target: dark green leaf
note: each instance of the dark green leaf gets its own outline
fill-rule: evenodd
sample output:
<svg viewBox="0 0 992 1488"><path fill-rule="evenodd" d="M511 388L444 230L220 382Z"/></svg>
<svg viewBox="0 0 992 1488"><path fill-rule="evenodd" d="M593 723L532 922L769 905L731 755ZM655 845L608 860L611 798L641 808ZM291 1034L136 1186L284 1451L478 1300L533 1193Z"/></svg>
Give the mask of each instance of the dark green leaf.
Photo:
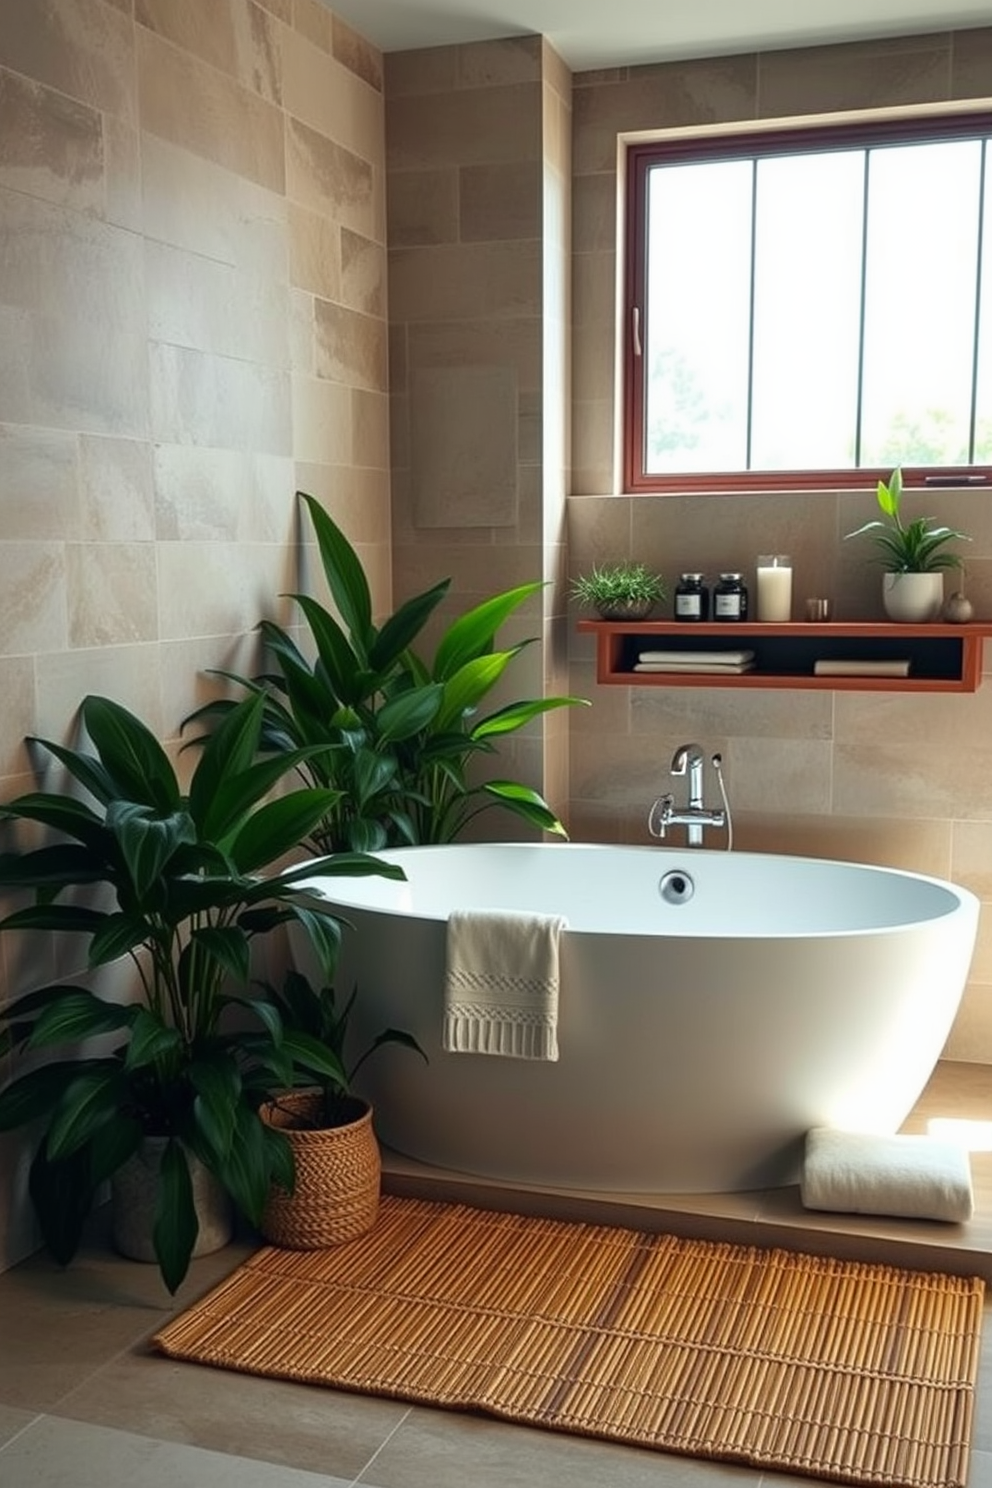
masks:
<svg viewBox="0 0 992 1488"><path fill-rule="evenodd" d="M475 724L472 730L473 737L477 739L500 735L515 731L524 726L541 714L563 706L588 705L587 700L577 697L564 696L524 701L509 705Z"/></svg>
<svg viewBox="0 0 992 1488"><path fill-rule="evenodd" d="M52 998L36 1022L27 1047L32 1048L84 1039L128 1027L134 1020L136 1010L106 1001L87 990L80 988L68 988L62 993Z"/></svg>
<svg viewBox="0 0 992 1488"><path fill-rule="evenodd" d="M160 1019L144 1007L137 1009L125 1058L125 1068L131 1070L177 1056L182 1049L182 1036L178 1030L162 1023Z"/></svg>
<svg viewBox="0 0 992 1488"><path fill-rule="evenodd" d="M378 732L383 743L398 742L412 737L435 720L441 708L445 691L440 685L432 683L425 687L414 689L400 694L383 705L378 714Z"/></svg>
<svg viewBox="0 0 992 1488"><path fill-rule="evenodd" d="M194 1103L194 1118L209 1148L222 1160L229 1154L234 1135L237 1109L241 1100L242 1090L241 1080L236 1066L228 1054L219 1054L211 1060L198 1060L191 1064L189 1071L190 1079L197 1093Z"/></svg>
<svg viewBox="0 0 992 1488"><path fill-rule="evenodd" d="M124 707L106 698L90 695L84 699L80 710L84 724L103 764L114 782L114 796L151 805L166 814L179 808L180 797L179 786L168 758L158 741L147 727Z"/></svg>
<svg viewBox="0 0 992 1488"><path fill-rule="evenodd" d="M186 1275L199 1230L187 1157L180 1143L170 1139L163 1152L160 1169L155 1223L153 1230L153 1245L163 1279L170 1293L174 1294Z"/></svg>
<svg viewBox="0 0 992 1488"><path fill-rule="evenodd" d="M512 651L502 651L484 655L467 662L447 679L444 686L444 699L436 720L436 729L443 730L455 726L463 719L466 713L476 708L479 702L494 686L516 653Z"/></svg>
<svg viewBox="0 0 992 1488"><path fill-rule="evenodd" d="M369 652L369 663L374 671L386 671L392 666L422 630L430 616L447 593L451 583L450 579L444 579L430 589L406 601L384 622Z"/></svg>
<svg viewBox="0 0 992 1488"><path fill-rule="evenodd" d="M48 1155L53 1161L65 1157L82 1146L98 1128L115 1118L126 1096L126 1088L120 1061L115 1059L91 1061L77 1067L77 1075L64 1090L49 1127L46 1140Z"/></svg>
<svg viewBox="0 0 992 1488"><path fill-rule="evenodd" d="M59 1264L68 1265L78 1250L86 1220L92 1208L97 1184L87 1148L83 1147L62 1160L51 1160L42 1142L32 1161L29 1173L29 1191L46 1246Z"/></svg>
<svg viewBox="0 0 992 1488"><path fill-rule="evenodd" d="M264 695L256 694L242 700L230 711L210 737L200 756L190 784L189 809L198 830L205 840L217 841L233 823L223 819L231 814L225 807L218 807L218 799L230 796L230 782L238 780L254 761L257 751L265 702Z"/></svg>
<svg viewBox="0 0 992 1488"><path fill-rule="evenodd" d="M371 632L372 617L371 596L363 569L357 555L346 537L315 498L303 492L297 492L308 510L316 537L329 590L349 632L357 653L363 660L367 658L372 641Z"/></svg>
<svg viewBox="0 0 992 1488"><path fill-rule="evenodd" d="M118 840L137 896L143 899L159 878L166 865L179 845L196 843L196 827L187 811L178 810L163 816L146 806L128 801L120 801L110 804L107 814L107 824Z"/></svg>
<svg viewBox="0 0 992 1488"><path fill-rule="evenodd" d="M338 799L338 793L320 788L305 788L279 797L259 807L243 825L230 844L230 856L242 873L248 874L268 865L299 845L327 814Z"/></svg>

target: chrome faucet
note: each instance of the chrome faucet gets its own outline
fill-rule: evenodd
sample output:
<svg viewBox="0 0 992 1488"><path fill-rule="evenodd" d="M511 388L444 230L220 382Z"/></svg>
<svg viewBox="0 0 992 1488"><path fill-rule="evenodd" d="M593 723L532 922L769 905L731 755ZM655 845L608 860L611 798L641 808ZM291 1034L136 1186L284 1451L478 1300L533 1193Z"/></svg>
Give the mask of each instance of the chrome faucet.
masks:
<svg viewBox="0 0 992 1488"><path fill-rule="evenodd" d="M681 810L676 808L673 793L667 793L656 800L650 809L648 817L648 828L651 835L659 839L666 839L668 828L675 826L685 826L687 831L687 846L693 847L703 846L704 828L709 827L723 828L728 822L729 812L723 808L712 810L706 808L704 802L704 752L698 743L688 743L677 747L671 762L670 772L673 777L688 777L687 805ZM717 770L726 808L726 797L720 772L722 761L720 755L714 755L712 762Z"/></svg>

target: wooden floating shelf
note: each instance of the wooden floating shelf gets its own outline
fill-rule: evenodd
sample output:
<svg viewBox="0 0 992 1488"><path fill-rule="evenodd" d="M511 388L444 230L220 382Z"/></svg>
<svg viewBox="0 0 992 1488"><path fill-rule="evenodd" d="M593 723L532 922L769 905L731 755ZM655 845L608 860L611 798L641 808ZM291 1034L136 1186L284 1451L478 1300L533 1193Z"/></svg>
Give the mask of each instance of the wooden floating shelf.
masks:
<svg viewBox="0 0 992 1488"><path fill-rule="evenodd" d="M670 620L619 621L584 619L577 622L578 631L596 636L597 682L607 685L662 687L714 687L975 693L982 680L983 640L992 634L992 623L949 624L940 622L920 625L866 622L801 622L777 624L754 622L678 622ZM650 649L684 650L686 659L705 661L708 653L749 648L755 652L754 669L745 673L681 672L635 672L639 652ZM856 662L909 661L909 675L814 675L817 660Z"/></svg>

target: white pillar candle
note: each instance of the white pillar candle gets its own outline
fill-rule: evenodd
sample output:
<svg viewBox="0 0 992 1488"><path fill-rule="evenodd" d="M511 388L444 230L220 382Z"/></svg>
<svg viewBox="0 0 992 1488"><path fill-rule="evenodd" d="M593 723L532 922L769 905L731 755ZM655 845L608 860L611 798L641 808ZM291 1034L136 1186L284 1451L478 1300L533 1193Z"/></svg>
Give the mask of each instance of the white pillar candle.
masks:
<svg viewBox="0 0 992 1488"><path fill-rule="evenodd" d="M792 571L790 558L785 554L759 556L757 563L757 620L763 622L781 623L790 621L792 598Z"/></svg>

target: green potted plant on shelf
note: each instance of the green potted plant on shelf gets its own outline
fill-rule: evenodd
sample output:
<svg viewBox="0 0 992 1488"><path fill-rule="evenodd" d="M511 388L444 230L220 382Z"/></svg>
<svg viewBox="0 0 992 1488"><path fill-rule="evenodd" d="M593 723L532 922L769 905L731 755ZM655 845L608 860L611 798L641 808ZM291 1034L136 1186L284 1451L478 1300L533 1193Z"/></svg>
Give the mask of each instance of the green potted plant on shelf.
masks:
<svg viewBox="0 0 992 1488"><path fill-rule="evenodd" d="M895 468L888 482L878 480L876 498L883 516L869 521L845 537L849 539L869 534L877 549L877 561L883 565L883 606L890 619L907 622L925 622L938 618L943 604L943 575L946 570L962 568L961 556L947 549L947 544L954 541L969 541L968 535L947 526L935 524L933 517L923 516L904 522L901 511L903 485L901 468Z"/></svg>
<svg viewBox="0 0 992 1488"><path fill-rule="evenodd" d="M574 599L595 609L602 619L642 619L650 615L655 606L666 598L666 585L661 575L651 572L643 563L626 560L600 567L595 565L590 574L580 576L573 581L571 593Z"/></svg>
<svg viewBox="0 0 992 1488"><path fill-rule="evenodd" d="M323 965L334 965L338 922L300 887L314 875L380 872L402 879L400 870L359 854L273 870L333 804L333 791L311 787L271 794L306 755L298 750L258 760L265 698L252 695L231 709L200 753L186 793L151 730L120 705L96 695L83 699L79 718L92 750L37 740L68 774L62 789L23 794L0 808L7 831L45 829L53 839L45 845L16 846L0 855L0 889L33 899L0 919L0 931L82 936L91 974L124 957L133 961L135 1000L122 1003L83 984L47 982L15 1000L0 1016L0 1055L14 1055L14 1074L0 1093L0 1130L28 1126L39 1133L28 1184L44 1240L61 1264L72 1260L88 1215L104 1182L134 1186L143 1168L151 1177L150 1236L136 1243L115 1201L115 1237L128 1254L157 1259L165 1284L175 1292L197 1247L200 1226L192 1176L205 1169L249 1220L259 1222L272 1181L293 1186L292 1152L282 1135L258 1119L258 1107L271 1092L291 1084L296 1053L319 1062L319 1050L297 1048L295 1031L284 1028L278 1007L251 992L251 944L283 924L298 923Z"/></svg>
<svg viewBox="0 0 992 1488"><path fill-rule="evenodd" d="M349 1032L358 994L358 987L341 1003L330 980L316 986L301 970L289 969L281 985L264 984L268 1000L277 1008L284 1027L294 1031L294 1074L296 1087L275 1095L260 1108L263 1121L283 1134L293 1150L295 1181L292 1191L277 1182L271 1188L261 1221L262 1235L271 1243L295 1249L322 1248L358 1237L373 1226L378 1208L381 1162L370 1103L353 1091L354 1078L365 1061L386 1044L398 1044L426 1057L416 1040L405 1031L389 1027L377 1034L355 1058L349 1049Z"/></svg>
<svg viewBox="0 0 992 1488"><path fill-rule="evenodd" d="M388 846L451 842L480 811L499 805L538 830L565 835L560 820L538 791L513 780L476 778L472 768L494 756L498 742L549 710L586 701L570 697L527 699L480 712L487 698L528 641L497 649L498 629L543 585L534 582L500 593L456 618L443 632L429 660L415 649L426 624L448 592L447 579L405 601L380 626L373 623L370 587L358 556L344 534L313 497L300 492L316 536L325 577L337 614L304 593L294 596L311 634L315 661L308 660L286 629L266 620L259 627L274 669L254 679L230 672L218 673L243 692L264 698L261 749L271 756L305 748L297 769L309 783L333 791L333 799L308 838L316 852L347 850L376 851ZM219 698L196 711L190 718L213 727L234 704Z"/></svg>

